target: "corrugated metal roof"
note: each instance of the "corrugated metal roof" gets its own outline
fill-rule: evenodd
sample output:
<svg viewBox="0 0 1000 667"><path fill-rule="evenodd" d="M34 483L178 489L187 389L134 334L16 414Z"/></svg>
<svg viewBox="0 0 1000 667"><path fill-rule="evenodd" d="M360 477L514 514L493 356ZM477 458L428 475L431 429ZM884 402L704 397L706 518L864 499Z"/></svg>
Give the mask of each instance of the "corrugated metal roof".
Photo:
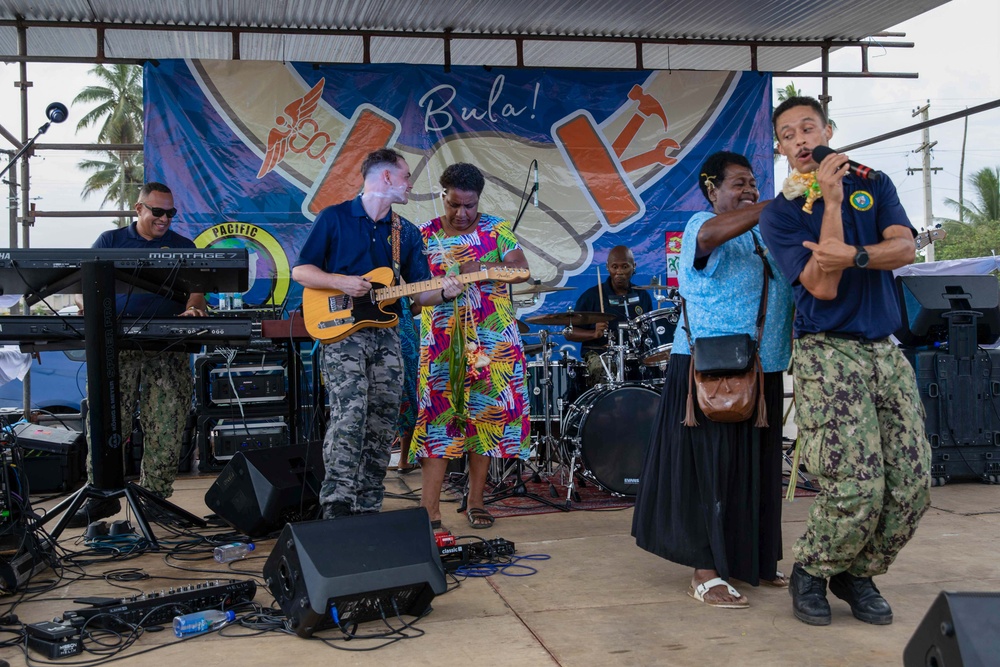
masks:
<svg viewBox="0 0 1000 667"><path fill-rule="evenodd" d="M28 57L97 57L97 26L106 27L104 53L107 58L141 59L183 57L226 59L234 57L233 30L239 31L237 57L247 60L301 60L323 62L361 62L365 56L361 33L397 32L371 37L371 62L444 63L444 39L446 31L452 36L451 57L454 64L517 65L515 37L524 37L523 64L527 66L634 67L637 61L635 44L616 40L713 40L723 45L643 44L641 54L644 68L748 69L750 65L749 47L725 45L725 41L770 42L765 59L758 53L758 69L785 70L817 58L818 50L777 45L783 41L859 41L940 5L948 0L715 0L671 0L664 2L589 0L460 0L449 2L417 0L187 0L0 0L0 56L0 60L18 56L16 20L26 24ZM358 34L320 34L321 30L354 32ZM559 41L584 37L595 41Z"/></svg>

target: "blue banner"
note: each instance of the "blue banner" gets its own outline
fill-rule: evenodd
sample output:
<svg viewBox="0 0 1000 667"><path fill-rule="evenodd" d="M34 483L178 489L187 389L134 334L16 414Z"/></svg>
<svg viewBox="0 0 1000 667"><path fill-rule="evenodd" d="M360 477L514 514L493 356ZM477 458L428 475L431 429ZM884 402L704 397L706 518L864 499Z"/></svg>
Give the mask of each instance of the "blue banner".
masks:
<svg viewBox="0 0 1000 667"><path fill-rule="evenodd" d="M415 224L442 215L438 177L446 166L459 160L476 164L488 178L479 209L515 221L523 210L515 231L525 250L534 278L550 285L574 287L521 302L518 315L569 310L583 289L595 284L611 246L631 246L637 261L636 283L668 279L667 236L676 252L676 234L693 213L708 208L696 182L706 156L721 149L746 154L754 168L763 198L774 196L770 76L762 73L669 71L596 71L399 65L323 65L228 61L166 60L144 65L146 178L170 185L179 211L173 227L203 246L246 246L251 254L251 285L244 304L282 303L294 308L301 298L288 274L318 210L357 195L361 190L360 161L369 151L389 145L406 155L415 183L409 204L395 209ZM537 164L538 206L531 194Z"/></svg>

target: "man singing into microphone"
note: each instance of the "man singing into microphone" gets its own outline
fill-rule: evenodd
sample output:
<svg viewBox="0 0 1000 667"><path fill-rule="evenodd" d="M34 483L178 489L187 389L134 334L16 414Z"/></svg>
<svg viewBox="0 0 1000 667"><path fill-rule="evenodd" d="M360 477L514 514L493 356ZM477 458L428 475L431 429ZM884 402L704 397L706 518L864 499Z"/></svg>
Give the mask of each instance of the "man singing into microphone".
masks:
<svg viewBox="0 0 1000 667"><path fill-rule="evenodd" d="M930 453L914 371L888 336L900 326L900 313L891 270L912 263L915 254L914 231L889 178L870 179L851 173L847 156L833 152L820 159L818 148L827 146L833 131L819 102L809 97L793 97L780 104L772 117L780 151L793 169L780 194L760 215L760 230L783 275L791 279L795 298L793 366L799 447L806 470L817 476L821 490L810 510L805 533L793 546L794 564L790 584L794 616L810 625L827 625L833 620L825 589L848 603L856 619L879 625L892 623L892 610L871 579L884 573L913 534L929 503Z"/></svg>
<svg viewBox="0 0 1000 667"><path fill-rule="evenodd" d="M600 285L589 288L581 295L575 305L575 312L601 312L614 316L613 321L599 323L594 326L574 326L571 332L566 333L566 339L575 342L581 342L581 351L589 370L589 385L607 382L606 373L600 357L608 345L607 332L616 337L619 322L626 322L652 310L652 300L648 292L636 290L631 282L635 269L635 261L632 251L623 244L610 249L607 259L608 278Z"/></svg>

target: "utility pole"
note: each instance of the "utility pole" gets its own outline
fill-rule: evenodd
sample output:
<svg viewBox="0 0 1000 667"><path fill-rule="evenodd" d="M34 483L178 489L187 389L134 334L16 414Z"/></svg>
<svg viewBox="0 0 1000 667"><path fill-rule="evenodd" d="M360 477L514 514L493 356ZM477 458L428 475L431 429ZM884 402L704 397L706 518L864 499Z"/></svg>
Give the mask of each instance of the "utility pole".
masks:
<svg viewBox="0 0 1000 667"><path fill-rule="evenodd" d="M933 225L933 220L931 186L931 173L943 169L930 167L931 149L938 143L930 141L929 127L925 127L922 132L922 145L911 152L918 153L923 152L923 168L908 168L906 172L910 175L917 171L922 171L924 192L924 231L929 231ZM911 118L921 114L921 120L925 122L929 120L929 108L930 104L928 99L927 104L913 111ZM934 262L934 248L933 243L928 243L925 256L927 262Z"/></svg>

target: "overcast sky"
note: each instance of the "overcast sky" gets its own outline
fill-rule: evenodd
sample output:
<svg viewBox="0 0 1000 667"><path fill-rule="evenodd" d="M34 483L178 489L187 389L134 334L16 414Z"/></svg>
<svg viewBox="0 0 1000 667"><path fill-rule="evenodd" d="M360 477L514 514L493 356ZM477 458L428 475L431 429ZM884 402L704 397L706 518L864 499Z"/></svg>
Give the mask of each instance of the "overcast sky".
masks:
<svg viewBox="0 0 1000 667"><path fill-rule="evenodd" d="M894 41L915 41L914 49L869 49L869 67L871 71L919 72L919 79L832 79L830 114L840 127L831 144L836 148L913 124L912 112L929 100L931 118L1000 98L1000 3L996 0L955 0L891 29L907 35ZM40 210L75 210L99 208L99 196L83 201L80 195L85 176L74 167L87 154L46 151L31 159L33 199ZM907 167L921 167L922 155L912 152L922 142L919 131L849 153L853 159L891 175L914 225L923 229L924 211L922 174L907 175ZM28 64L28 77L34 84L29 93L29 129L32 135L44 121L44 108L53 101L69 102L88 82L88 66ZM943 168L932 177L933 211L936 216L953 216L944 199L957 198L963 126L960 120L931 128L931 141L937 141L931 166ZM112 227L111 220L41 219L31 231L31 247L89 247L99 233ZM1000 108L970 118L965 163L966 176L981 168L1000 166ZM0 124L16 136L20 134L19 97L13 83L18 79L18 65L0 65ZM70 120L52 126L39 142L78 143L96 140L96 132L74 134L74 128L85 109L70 107ZM830 68L835 71L858 71L860 50L851 48L832 54ZM791 78L805 94L818 95L822 88L819 78ZM0 237L0 248L10 245L6 223ZM790 79L775 78L774 89L782 88ZM779 183L786 169L783 163L776 170ZM803 70L819 70L818 61L804 66ZM7 142L0 137L0 148L9 149Z"/></svg>

